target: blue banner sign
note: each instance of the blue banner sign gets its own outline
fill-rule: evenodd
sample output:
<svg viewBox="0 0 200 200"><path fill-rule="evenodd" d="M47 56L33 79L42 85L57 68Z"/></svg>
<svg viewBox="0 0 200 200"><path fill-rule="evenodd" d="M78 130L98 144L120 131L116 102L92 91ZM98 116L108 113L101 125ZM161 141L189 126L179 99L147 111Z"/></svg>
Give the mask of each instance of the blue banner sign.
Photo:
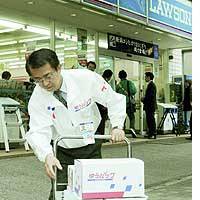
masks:
<svg viewBox="0 0 200 200"><path fill-rule="evenodd" d="M190 33L192 32L192 10L191 6L188 6L175 0L149 0L149 18L156 21L173 27Z"/></svg>
<svg viewBox="0 0 200 200"><path fill-rule="evenodd" d="M146 15L146 0L119 0L119 8L123 8L131 12L138 13L136 14Z"/></svg>
<svg viewBox="0 0 200 200"><path fill-rule="evenodd" d="M114 50L131 54L148 57L151 58L158 59L159 57L159 53L158 45L156 45L142 41L137 40L128 38L126 37L120 36L113 34L108 33L108 49L113 50Z"/></svg>

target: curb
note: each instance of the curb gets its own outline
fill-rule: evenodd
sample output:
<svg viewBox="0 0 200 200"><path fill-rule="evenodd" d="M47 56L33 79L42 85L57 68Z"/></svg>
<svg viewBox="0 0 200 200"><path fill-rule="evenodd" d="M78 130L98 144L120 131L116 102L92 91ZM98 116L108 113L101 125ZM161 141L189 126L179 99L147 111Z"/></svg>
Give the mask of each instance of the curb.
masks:
<svg viewBox="0 0 200 200"><path fill-rule="evenodd" d="M153 143L164 140L175 139L180 139L184 138L188 136L188 134L183 134L179 136L173 135L158 135L157 139L147 139L140 136L136 138L132 138L128 137L128 140L129 138L131 144L135 145L147 143ZM0 159L5 159L18 157L22 157L33 156L34 154L32 150L28 151L24 150L24 148L22 147L20 148L12 149L8 152L5 152L5 150L0 150ZM126 143L124 142L113 143L107 142L102 144L103 147L111 147L122 146L126 146Z"/></svg>

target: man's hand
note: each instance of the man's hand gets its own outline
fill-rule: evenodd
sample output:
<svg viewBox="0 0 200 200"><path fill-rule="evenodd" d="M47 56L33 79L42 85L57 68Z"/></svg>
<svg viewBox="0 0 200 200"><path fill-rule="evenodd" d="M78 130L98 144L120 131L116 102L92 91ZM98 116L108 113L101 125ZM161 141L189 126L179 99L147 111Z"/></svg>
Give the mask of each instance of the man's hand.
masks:
<svg viewBox="0 0 200 200"><path fill-rule="evenodd" d="M125 137L125 133L124 130L118 128L114 128L113 130L112 128L111 135L112 142L118 142L123 141Z"/></svg>
<svg viewBox="0 0 200 200"><path fill-rule="evenodd" d="M54 179L55 179L55 176L54 167L56 167L60 170L62 170L62 167L58 159L52 154L48 154L46 157L45 162L45 169L47 174L49 178Z"/></svg>

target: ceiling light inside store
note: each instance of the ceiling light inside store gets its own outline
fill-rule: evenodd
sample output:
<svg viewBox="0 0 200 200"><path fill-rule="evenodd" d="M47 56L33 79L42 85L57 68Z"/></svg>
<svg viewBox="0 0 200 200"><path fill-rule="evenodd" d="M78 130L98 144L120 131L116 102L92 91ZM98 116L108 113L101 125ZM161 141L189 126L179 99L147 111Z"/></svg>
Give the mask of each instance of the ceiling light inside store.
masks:
<svg viewBox="0 0 200 200"><path fill-rule="evenodd" d="M25 65L25 61L20 61L16 62L13 62L8 64L8 66L12 66L21 65Z"/></svg>
<svg viewBox="0 0 200 200"><path fill-rule="evenodd" d="M72 17L76 17L76 15L77 14L73 13L69 15Z"/></svg>
<svg viewBox="0 0 200 200"><path fill-rule="evenodd" d="M14 51L10 51L0 52L0 56L2 55L6 55L15 54L19 52L15 50Z"/></svg>
<svg viewBox="0 0 200 200"><path fill-rule="evenodd" d="M163 34L163 32L152 28L147 27L144 29L148 30L158 33Z"/></svg>
<svg viewBox="0 0 200 200"><path fill-rule="evenodd" d="M99 12L95 10L90 9L85 7L82 7L82 9L96 14L105 16L107 14L100 12Z"/></svg>
<svg viewBox="0 0 200 200"><path fill-rule="evenodd" d="M11 58L13 59L9 58L11 59L0 59L0 63L3 63L16 61L20 61L20 58Z"/></svg>
<svg viewBox="0 0 200 200"><path fill-rule="evenodd" d="M135 31L137 32L134 32L135 35L139 34L139 32Z"/></svg>
<svg viewBox="0 0 200 200"><path fill-rule="evenodd" d="M13 44L17 44L17 41L8 41L6 42L0 42L0 46L9 45Z"/></svg>
<svg viewBox="0 0 200 200"><path fill-rule="evenodd" d="M25 31L36 33L45 35L49 35L50 37L50 31L46 29L42 28L35 27L27 25L26 24L23 28L24 32Z"/></svg>
<svg viewBox="0 0 200 200"><path fill-rule="evenodd" d="M19 39L19 43L29 42L33 41L46 40L51 38L48 36L44 36L42 37L31 38L20 40Z"/></svg>
<svg viewBox="0 0 200 200"><path fill-rule="evenodd" d="M129 24L129 25L133 25L136 26L137 24L133 22L128 21L120 18L117 18L117 21L123 22Z"/></svg>
<svg viewBox="0 0 200 200"><path fill-rule="evenodd" d="M108 27L114 27L114 25L113 24L109 24Z"/></svg>
<svg viewBox="0 0 200 200"><path fill-rule="evenodd" d="M21 29L19 28L24 28L24 25L19 23L8 21L9 20L0 19L0 25L3 26L12 28Z"/></svg>
<svg viewBox="0 0 200 200"><path fill-rule="evenodd" d="M0 33L4 33L11 32L16 30L18 29L11 28L7 28L9 29L4 29L0 30Z"/></svg>

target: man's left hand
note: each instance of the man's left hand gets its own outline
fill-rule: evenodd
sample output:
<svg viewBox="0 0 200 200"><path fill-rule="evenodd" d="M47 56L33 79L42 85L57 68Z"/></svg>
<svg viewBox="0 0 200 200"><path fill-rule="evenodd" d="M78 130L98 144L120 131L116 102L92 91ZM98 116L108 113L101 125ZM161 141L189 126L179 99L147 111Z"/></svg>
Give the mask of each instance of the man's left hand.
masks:
<svg viewBox="0 0 200 200"><path fill-rule="evenodd" d="M123 141L125 137L125 133L124 130L118 128L114 128L113 130L112 128L111 134L111 138L112 142L119 142Z"/></svg>

